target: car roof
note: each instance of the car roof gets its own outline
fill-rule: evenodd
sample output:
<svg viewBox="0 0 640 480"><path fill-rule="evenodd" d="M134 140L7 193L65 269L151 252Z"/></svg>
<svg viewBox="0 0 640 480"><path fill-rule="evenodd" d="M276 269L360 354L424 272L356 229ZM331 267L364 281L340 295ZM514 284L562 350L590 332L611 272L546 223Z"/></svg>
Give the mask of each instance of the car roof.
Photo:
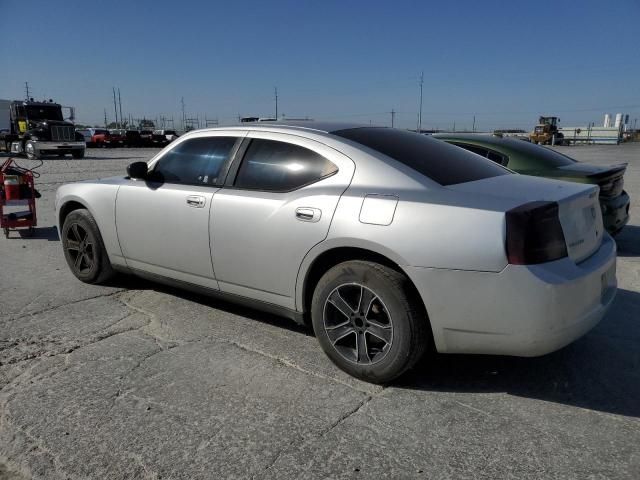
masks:
<svg viewBox="0 0 640 480"><path fill-rule="evenodd" d="M193 131L210 131L234 129L269 130L307 130L329 134L336 131L354 128L373 127L377 125L366 125L357 123L322 121L264 121L262 122L246 122L225 126L195 130Z"/></svg>
<svg viewBox="0 0 640 480"><path fill-rule="evenodd" d="M512 144L512 142L521 142L522 140L499 136L500 135L467 133L439 133L432 136L435 138L446 140L473 141L485 143L486 144L499 145Z"/></svg>

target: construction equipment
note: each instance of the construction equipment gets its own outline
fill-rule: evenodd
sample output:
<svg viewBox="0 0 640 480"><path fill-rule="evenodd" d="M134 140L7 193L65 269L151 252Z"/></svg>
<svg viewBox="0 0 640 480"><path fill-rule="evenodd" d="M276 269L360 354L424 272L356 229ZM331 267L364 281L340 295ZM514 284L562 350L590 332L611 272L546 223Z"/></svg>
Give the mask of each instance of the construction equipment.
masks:
<svg viewBox="0 0 640 480"><path fill-rule="evenodd" d="M561 120L557 117L552 116L550 117L540 116L538 123L533 132L529 136L531 142L543 145L548 145L546 144L554 145L563 143L564 135L558 131L558 124Z"/></svg>
<svg viewBox="0 0 640 480"><path fill-rule="evenodd" d="M34 171L18 166L13 158L8 158L0 167L0 228L4 229L4 234L8 238L11 229L27 228L29 237L33 234L33 227L37 225L36 207L35 200L38 195L34 187Z"/></svg>

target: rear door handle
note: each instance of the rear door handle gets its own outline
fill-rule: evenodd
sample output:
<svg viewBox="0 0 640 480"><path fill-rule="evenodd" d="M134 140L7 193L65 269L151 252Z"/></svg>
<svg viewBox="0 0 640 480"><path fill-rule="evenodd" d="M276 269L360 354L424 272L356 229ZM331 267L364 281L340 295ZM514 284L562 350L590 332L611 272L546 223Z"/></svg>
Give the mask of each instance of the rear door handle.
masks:
<svg viewBox="0 0 640 480"><path fill-rule="evenodd" d="M298 207L295 212L296 219L301 221L310 222L314 223L319 221L321 217L321 210L316 208L308 207Z"/></svg>
<svg viewBox="0 0 640 480"><path fill-rule="evenodd" d="M188 205L195 208L202 208L205 206L206 200L205 202L205 197L197 195L189 195L191 196L187 196L186 201L187 205Z"/></svg>

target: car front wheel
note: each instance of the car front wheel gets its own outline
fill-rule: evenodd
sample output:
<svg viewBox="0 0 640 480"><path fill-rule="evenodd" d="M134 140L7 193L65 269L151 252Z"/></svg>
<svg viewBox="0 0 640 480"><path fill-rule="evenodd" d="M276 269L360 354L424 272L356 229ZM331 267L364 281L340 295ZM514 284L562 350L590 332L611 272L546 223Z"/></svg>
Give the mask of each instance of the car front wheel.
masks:
<svg viewBox="0 0 640 480"><path fill-rule="evenodd" d="M73 210L66 218L62 228L62 241L65 258L73 274L80 280L86 283L97 284L105 282L115 274L111 265L97 225L94 219L86 209Z"/></svg>
<svg viewBox="0 0 640 480"><path fill-rule="evenodd" d="M353 376L372 383L386 383L398 377L417 362L430 344L430 327L423 306L404 275L394 269L372 262L358 260L341 263L328 270L319 281L313 295L311 310L312 320L315 333L323 350L338 367Z"/></svg>

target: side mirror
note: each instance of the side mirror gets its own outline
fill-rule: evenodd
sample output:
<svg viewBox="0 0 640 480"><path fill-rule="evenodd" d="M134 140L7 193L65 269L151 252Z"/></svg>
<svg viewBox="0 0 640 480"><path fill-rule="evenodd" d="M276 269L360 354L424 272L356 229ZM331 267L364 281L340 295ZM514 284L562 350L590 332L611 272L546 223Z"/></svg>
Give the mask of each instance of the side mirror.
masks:
<svg viewBox="0 0 640 480"><path fill-rule="evenodd" d="M127 173L130 178L137 179L145 179L148 174L148 168L147 163L142 161L130 163L127 167Z"/></svg>

